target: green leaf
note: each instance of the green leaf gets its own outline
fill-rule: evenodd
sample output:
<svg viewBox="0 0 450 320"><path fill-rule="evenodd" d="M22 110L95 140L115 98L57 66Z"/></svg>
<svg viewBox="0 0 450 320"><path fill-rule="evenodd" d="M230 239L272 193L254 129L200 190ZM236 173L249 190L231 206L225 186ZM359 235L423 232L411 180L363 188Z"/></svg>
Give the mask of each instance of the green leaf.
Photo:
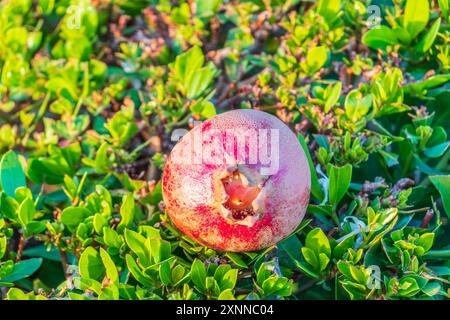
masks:
<svg viewBox="0 0 450 320"><path fill-rule="evenodd" d="M309 75L313 74L321 69L324 65L327 60L327 54L328 52L325 46L318 46L308 50L306 58L306 62L308 73Z"/></svg>
<svg viewBox="0 0 450 320"><path fill-rule="evenodd" d="M190 106L190 110L195 114L200 115L205 118L209 118L215 115L216 115L216 110L213 103L209 101L205 100L200 100L200 101Z"/></svg>
<svg viewBox="0 0 450 320"><path fill-rule="evenodd" d="M317 12L324 18L325 22L329 24L330 25L333 21L337 19L341 8L341 1L339 0L319 0L317 7Z"/></svg>
<svg viewBox="0 0 450 320"><path fill-rule="evenodd" d="M187 99L196 99L200 97L212 83L216 74L216 69L212 63L208 63L206 66L197 70L192 74L189 82L187 85Z"/></svg>
<svg viewBox="0 0 450 320"><path fill-rule="evenodd" d="M315 251L310 248L306 247L303 247L302 246L301 251L306 262L310 264L314 269L315 270L319 270L320 268L320 266L318 258L315 253Z"/></svg>
<svg viewBox="0 0 450 320"><path fill-rule="evenodd" d="M75 293L73 292L69 292L68 295L71 301L72 300L90 300L92 299L87 296L80 294Z"/></svg>
<svg viewBox="0 0 450 320"><path fill-rule="evenodd" d="M172 270L171 275L172 283L173 281L174 285L177 285L181 283L184 278L185 280L188 276L188 274L185 278L185 271L186 271L184 267L180 265L176 265Z"/></svg>
<svg viewBox="0 0 450 320"><path fill-rule="evenodd" d="M279 254L278 255L281 263L287 258L294 266L296 261L300 261L301 259L301 254L299 250L302 246L302 245L295 233L294 234L285 239L278 243ZM284 264L288 263L288 261L285 263Z"/></svg>
<svg viewBox="0 0 450 320"><path fill-rule="evenodd" d="M206 284L206 269L202 261L195 259L193 263L192 262L191 273L191 278L193 282L200 291L204 291Z"/></svg>
<svg viewBox="0 0 450 320"><path fill-rule="evenodd" d="M44 245L40 245L38 246L34 246L23 251L23 256L34 257L39 257L47 259L53 261L60 262L61 260L60 254L58 250L52 245L49 249Z"/></svg>
<svg viewBox="0 0 450 320"><path fill-rule="evenodd" d="M318 257L320 253L324 253L327 257L331 257L331 249L330 244L328 239L324 233L320 228L316 228L312 230L308 233L308 234L305 241L305 246L315 252L317 257Z"/></svg>
<svg viewBox="0 0 450 320"><path fill-rule="evenodd" d="M231 289L235 287L238 275L238 269L231 269L226 272L221 279L216 279L220 286L221 290L224 290L226 288L227 288Z"/></svg>
<svg viewBox="0 0 450 320"><path fill-rule="evenodd" d="M394 31L392 31L388 26L381 25L376 28L370 29L363 35L362 39L362 43L369 47L373 49L380 49L395 45L398 43L397 37Z"/></svg>
<svg viewBox="0 0 450 320"><path fill-rule="evenodd" d="M223 291L222 291L218 297L217 299L220 300L236 300L235 296L234 298L233 290L231 289L227 289Z"/></svg>
<svg viewBox="0 0 450 320"><path fill-rule="evenodd" d="M337 167L333 165L328 165L327 171L329 175L329 200L332 205L336 206L343 197L349 188L352 176L352 165L348 164L342 167Z"/></svg>
<svg viewBox="0 0 450 320"><path fill-rule="evenodd" d="M219 8L223 1L224 0L195 0L196 8L196 15L201 18L210 18L214 16L217 12Z"/></svg>
<svg viewBox="0 0 450 320"><path fill-rule="evenodd" d="M46 296L41 295L37 295L33 292L25 293L21 290L17 288L12 288L8 291L7 295L7 299L10 300L47 300Z"/></svg>
<svg viewBox="0 0 450 320"><path fill-rule="evenodd" d="M69 207L65 209L64 209L61 215L61 222L65 225L73 232L78 226L81 223L88 217L91 215L90 211L83 207Z"/></svg>
<svg viewBox="0 0 450 320"><path fill-rule="evenodd" d="M417 242L417 244L423 248L423 253L424 253L430 250L433 244L434 238L435 238L435 234L433 233L423 233L419 238Z"/></svg>
<svg viewBox="0 0 450 320"><path fill-rule="evenodd" d="M344 289L349 295L351 300L361 300L365 299L366 295L366 285L363 285L358 283L346 281L341 281L342 286Z"/></svg>
<svg viewBox="0 0 450 320"><path fill-rule="evenodd" d="M35 210L34 202L30 199L28 198L23 201L19 207L19 211L18 216L19 220L23 226L25 226L32 221L36 211Z"/></svg>
<svg viewBox="0 0 450 320"><path fill-rule="evenodd" d="M109 171L110 166L107 153L110 145L108 143L104 142L99 148L96 155L95 162L95 167L98 173L104 173Z"/></svg>
<svg viewBox="0 0 450 320"><path fill-rule="evenodd" d="M120 238L119 234L114 230L108 227L104 227L103 230L103 239L106 245L107 245L110 247L117 248L117 249L121 247L122 243L122 241Z"/></svg>
<svg viewBox="0 0 450 320"><path fill-rule="evenodd" d="M28 296L21 290L17 288L12 288L8 291L7 295L7 299L10 300L28 300Z"/></svg>
<svg viewBox="0 0 450 320"><path fill-rule="evenodd" d="M346 96L345 105L345 111L347 116L352 122L356 122L365 116L369 111L372 104L372 95L370 94L363 96L361 92L357 90L353 90Z"/></svg>
<svg viewBox="0 0 450 320"><path fill-rule="evenodd" d="M33 221L28 223L27 223L25 227L25 236L28 237L38 234L46 230L46 223L42 221Z"/></svg>
<svg viewBox="0 0 450 320"><path fill-rule="evenodd" d="M413 93L421 95L422 94L426 94L427 90L441 86L449 81L450 81L450 74L441 74L433 76L432 76L422 81L412 83L408 84L403 87L406 93Z"/></svg>
<svg viewBox="0 0 450 320"><path fill-rule="evenodd" d="M259 267L256 276L257 282L260 286L273 274L273 270L272 272L274 266L273 261L271 262L265 262L261 263Z"/></svg>
<svg viewBox="0 0 450 320"><path fill-rule="evenodd" d="M320 275L314 271L309 264L304 263L300 261L296 261L295 263L298 268L303 272L309 276L316 279L320 278Z"/></svg>
<svg viewBox="0 0 450 320"><path fill-rule="evenodd" d="M130 254L126 254L126 263L128 268L135 279L139 282L145 286L149 288L152 288L154 284L151 278L147 275L143 273L133 258Z"/></svg>
<svg viewBox="0 0 450 320"><path fill-rule="evenodd" d="M382 150L378 150L378 152L383 158L385 162L388 167L392 167L399 164L398 157L399 159L399 155L395 153L389 152Z"/></svg>
<svg viewBox="0 0 450 320"><path fill-rule="evenodd" d="M115 145L121 146L128 142L134 135L138 133L139 129L134 119L134 108L122 108L122 110L115 113L113 117L109 119L105 125L112 137ZM102 155L102 165L106 166L104 155ZM106 167L102 167L103 170L106 170ZM107 150L104 151L102 150L105 155Z"/></svg>
<svg viewBox="0 0 450 320"><path fill-rule="evenodd" d="M401 279L398 286L398 295L404 297L412 297L417 294L420 290L420 288L416 280L412 277L407 276Z"/></svg>
<svg viewBox="0 0 450 320"><path fill-rule="evenodd" d="M14 197L15 191L17 188L26 186L26 181L24 172L21 164L18 157L14 151L10 150L3 155L0 164L0 180L2 188L6 194L11 197Z"/></svg>
<svg viewBox="0 0 450 320"><path fill-rule="evenodd" d="M20 187L15 190L15 199L20 203L21 203L26 199L33 199L32 193L30 189L26 187Z"/></svg>
<svg viewBox="0 0 450 320"><path fill-rule="evenodd" d="M319 256L319 263L320 267L319 271L321 272L326 269L327 266L330 261L330 257L323 253L320 253Z"/></svg>
<svg viewBox="0 0 450 320"><path fill-rule="evenodd" d="M338 101L341 93L342 87L342 82L338 81L334 86L331 85L329 86L332 86L331 89L330 93L325 103L324 109L325 113L328 113L331 109Z"/></svg>
<svg viewBox="0 0 450 320"><path fill-rule="evenodd" d="M100 248L100 256L104 266L106 270L106 275L113 283L117 283L119 280L119 275L115 264L108 253L102 248Z"/></svg>
<svg viewBox="0 0 450 320"><path fill-rule="evenodd" d="M449 21L449 1L447 0L438 0L438 5L441 11L442 15L446 20L448 23Z"/></svg>
<svg viewBox="0 0 450 320"><path fill-rule="evenodd" d="M3 257L5 254L7 246L7 238L4 236L0 236L0 259L3 258Z"/></svg>
<svg viewBox="0 0 450 320"><path fill-rule="evenodd" d="M442 289L442 285L438 282L437 281L435 282L431 282L426 285L421 289L423 293L430 297L439 295Z"/></svg>
<svg viewBox="0 0 450 320"><path fill-rule="evenodd" d="M128 246L138 257L141 264L146 267L150 265L150 261L149 252L145 244L146 240L142 235L131 230L127 229L125 229L124 236L125 236L125 240Z"/></svg>
<svg viewBox="0 0 450 320"><path fill-rule="evenodd" d="M298 134L298 139L307 158L310 171L311 183L311 192L314 197L319 200L322 200L324 196L318 178L310 153L308 147L304 138L301 134Z"/></svg>
<svg viewBox="0 0 450 320"><path fill-rule="evenodd" d="M101 280L105 272L105 268L103 263L102 258L98 252L92 247L87 247L83 252L80 257L79 264L79 271L81 276L85 278L96 280Z"/></svg>
<svg viewBox="0 0 450 320"><path fill-rule="evenodd" d="M433 158L438 158L442 156L446 151L450 145L450 141L447 141L440 144L430 147L429 147L424 150L424 154L428 157Z"/></svg>
<svg viewBox="0 0 450 320"><path fill-rule="evenodd" d="M14 198L7 196L5 192L2 192L0 198L0 205L1 213L7 218L14 221L17 219L19 204Z"/></svg>
<svg viewBox="0 0 450 320"><path fill-rule="evenodd" d="M74 172L79 163L81 156L81 148L80 144L77 142L69 145L65 147L60 149L61 153L61 154L66 161L68 165L72 172Z"/></svg>
<svg viewBox="0 0 450 320"><path fill-rule="evenodd" d="M351 235L353 236L347 237L338 243L333 249L333 255L334 257L339 259L346 253L349 248L353 248L355 241L355 235Z"/></svg>
<svg viewBox="0 0 450 320"><path fill-rule="evenodd" d="M440 193L444 208L446 213L449 218L450 216L450 175L441 175L437 176L431 176L429 177L431 181L436 188L439 192Z"/></svg>
<svg viewBox="0 0 450 320"><path fill-rule="evenodd" d="M194 46L188 51L182 54L178 55L174 63L171 64L172 74L173 78L177 80L180 86L182 93L189 99L196 99L201 97L208 93L210 88L213 83L214 78L218 72L213 63L209 62L206 66L202 67L205 60L204 55L200 47Z"/></svg>
<svg viewBox="0 0 450 320"><path fill-rule="evenodd" d="M99 295L98 298L98 300L119 300L119 289L117 285L110 285L106 287L105 287Z"/></svg>
<svg viewBox="0 0 450 320"><path fill-rule="evenodd" d="M102 235L103 235L103 228L108 226L108 222L107 220L102 214L98 213L94 215L93 224L95 230L97 234Z"/></svg>
<svg viewBox="0 0 450 320"><path fill-rule="evenodd" d="M124 195L122 199L122 204L120 210L121 220L117 228L117 231L120 232L126 227L130 227L134 219L135 202L133 193L129 193L125 195Z"/></svg>
<svg viewBox="0 0 450 320"><path fill-rule="evenodd" d="M215 266L216 268L214 272L214 278L219 284L220 286L220 282L223 278L226 273L230 270L231 270L231 266L227 264L220 265L210 264L209 267L212 270L208 270L207 273L211 274L213 268L210 267Z"/></svg>
<svg viewBox="0 0 450 320"><path fill-rule="evenodd" d="M172 280L171 279L171 270L169 261L166 261L160 265L159 268L159 276L162 283L162 284L167 286L171 284Z"/></svg>
<svg viewBox="0 0 450 320"><path fill-rule="evenodd" d="M15 263L11 273L10 272L7 276L0 279L1 282L14 282L22 279L27 278L33 274L34 272L38 270L42 263L42 259L40 258L33 258L31 259L25 260Z"/></svg>
<svg viewBox="0 0 450 320"><path fill-rule="evenodd" d="M154 263L159 263L169 258L170 258L171 252L171 246L169 242L161 239L155 238L148 238L146 241L146 245L150 252Z"/></svg>
<svg viewBox="0 0 450 320"><path fill-rule="evenodd" d="M408 32L411 38L415 38L426 26L429 20L429 0L406 0L406 6L404 16L404 27Z"/></svg>
<svg viewBox="0 0 450 320"><path fill-rule="evenodd" d="M441 18L439 18L432 24L431 28L428 31L422 38L420 42L416 45L415 49L420 52L425 53L429 50L434 42L436 37L438 33L441 22Z"/></svg>
<svg viewBox="0 0 450 320"><path fill-rule="evenodd" d="M176 77L187 87L193 75L197 70L201 68L204 62L204 56L202 51L200 47L194 46L188 51L177 56L175 62L171 66L174 72Z"/></svg>
<svg viewBox="0 0 450 320"><path fill-rule="evenodd" d="M234 264L242 268L247 268L248 266L245 262L240 256L238 253L229 252L225 254Z"/></svg>

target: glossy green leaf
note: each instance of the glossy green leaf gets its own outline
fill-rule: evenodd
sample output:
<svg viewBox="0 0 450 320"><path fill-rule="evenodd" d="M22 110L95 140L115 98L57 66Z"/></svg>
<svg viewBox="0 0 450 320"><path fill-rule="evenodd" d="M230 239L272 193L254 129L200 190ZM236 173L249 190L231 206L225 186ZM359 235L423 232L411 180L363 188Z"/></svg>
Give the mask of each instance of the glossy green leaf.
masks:
<svg viewBox="0 0 450 320"><path fill-rule="evenodd" d="M327 170L329 175L329 200L332 205L337 205L343 197L349 188L352 176L352 166L348 164L342 167L338 167L333 165L329 165Z"/></svg>
<svg viewBox="0 0 450 320"><path fill-rule="evenodd" d="M105 268L100 253L96 251L93 247L87 247L83 252L80 257L79 264L79 271L81 276L90 279L97 280L101 280L105 272Z"/></svg>
<svg viewBox="0 0 450 320"><path fill-rule="evenodd" d="M14 193L17 188L26 186L25 175L21 164L18 157L14 151L7 151L2 157L0 163L0 179L2 188L5 193L9 196L14 197Z"/></svg>
<svg viewBox="0 0 450 320"><path fill-rule="evenodd" d="M443 175L441 176L431 176L429 177L431 181L436 188L439 192L441 196L443 204L446 213L450 218L450 175Z"/></svg>

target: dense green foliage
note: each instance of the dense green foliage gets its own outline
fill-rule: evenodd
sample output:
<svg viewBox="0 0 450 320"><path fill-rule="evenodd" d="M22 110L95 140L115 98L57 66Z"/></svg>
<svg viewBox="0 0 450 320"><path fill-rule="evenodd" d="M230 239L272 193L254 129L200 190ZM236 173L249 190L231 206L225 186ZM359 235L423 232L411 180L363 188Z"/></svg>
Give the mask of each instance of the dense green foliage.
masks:
<svg viewBox="0 0 450 320"><path fill-rule="evenodd" d="M2 0L0 4L0 191L0 297L6 299L322 299L440 299L449 297L450 263L450 167L449 44L449 1L407 0L379 1L321 0L316 3L296 0L178 0L57 0ZM293 235L266 251L241 254L219 252L197 245L175 228L163 208L160 180L164 162L174 144L170 138L174 129L192 127L194 122L234 108L255 108L275 114L295 131L309 157L312 175L312 194L306 218Z"/></svg>

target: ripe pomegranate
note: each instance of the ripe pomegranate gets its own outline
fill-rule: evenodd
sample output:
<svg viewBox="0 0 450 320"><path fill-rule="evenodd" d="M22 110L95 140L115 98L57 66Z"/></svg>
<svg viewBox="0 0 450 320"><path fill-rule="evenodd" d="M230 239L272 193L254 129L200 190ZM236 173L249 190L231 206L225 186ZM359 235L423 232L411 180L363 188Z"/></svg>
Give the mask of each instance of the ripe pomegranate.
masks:
<svg viewBox="0 0 450 320"><path fill-rule="evenodd" d="M304 216L309 199L310 189L310 171L306 157L295 134L279 119L265 112L253 110L234 110L216 116L197 126L181 138L172 151L165 166L163 177L163 196L167 211L176 226L189 237L202 244L218 250L233 251L253 251L275 244L293 232Z"/></svg>

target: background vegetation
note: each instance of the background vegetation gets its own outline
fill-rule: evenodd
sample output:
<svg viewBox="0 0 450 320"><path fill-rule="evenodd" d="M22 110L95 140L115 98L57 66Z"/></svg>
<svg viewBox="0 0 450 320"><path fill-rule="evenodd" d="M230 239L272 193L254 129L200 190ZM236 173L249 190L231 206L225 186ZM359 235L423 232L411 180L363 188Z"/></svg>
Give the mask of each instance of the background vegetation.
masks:
<svg viewBox="0 0 450 320"><path fill-rule="evenodd" d="M334 1L264 0L233 1L221 0L34 0L2 0L0 4L0 167L0 297L6 299L449 299L450 253L450 174L449 40L449 0ZM254 108L275 114L295 131L310 160L312 175L312 195L306 217L293 236L264 251L241 254L212 251L183 236L171 223L162 203L160 178L164 163L174 143L170 138L174 129L192 127L194 122L234 108Z"/></svg>

